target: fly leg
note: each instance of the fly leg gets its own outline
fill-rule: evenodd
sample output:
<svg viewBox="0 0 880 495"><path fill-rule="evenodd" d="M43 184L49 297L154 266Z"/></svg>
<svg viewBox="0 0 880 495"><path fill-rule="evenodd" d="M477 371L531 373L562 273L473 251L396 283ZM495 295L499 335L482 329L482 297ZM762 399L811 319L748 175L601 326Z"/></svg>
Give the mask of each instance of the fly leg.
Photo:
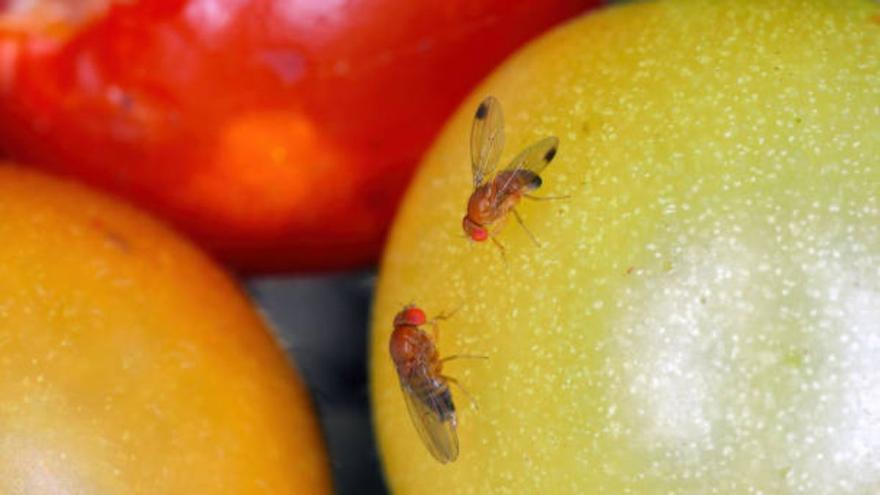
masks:
<svg viewBox="0 0 880 495"><path fill-rule="evenodd" d="M479 406L471 394L467 392L467 390L459 383L457 379L444 375L440 375L444 380L457 386L460 391L466 396L475 410L479 410Z"/></svg>
<svg viewBox="0 0 880 495"><path fill-rule="evenodd" d="M507 266L506 250L502 243L499 241L497 239L494 235L490 235L490 238L494 244L498 247L500 253L503 261Z"/></svg>
<svg viewBox="0 0 880 495"><path fill-rule="evenodd" d="M482 355L460 354L454 354L456 355L451 355L441 359L441 363L458 359L488 359L488 356Z"/></svg>
<svg viewBox="0 0 880 495"><path fill-rule="evenodd" d="M571 195L551 196L536 196L528 194L523 194L523 196L531 200L540 201L556 200L569 199Z"/></svg>
<svg viewBox="0 0 880 495"><path fill-rule="evenodd" d="M447 320L454 316L461 308L464 304L461 304L448 313L444 311L433 317L432 322Z"/></svg>
<svg viewBox="0 0 880 495"><path fill-rule="evenodd" d="M463 305L460 305L450 312L442 312L434 317L428 322L432 328L432 335L436 343L439 338L439 327L438 322L443 321L449 319L456 314Z"/></svg>
<svg viewBox="0 0 880 495"><path fill-rule="evenodd" d="M537 239L534 235L528 228L525 224L518 212L513 208L511 208L511 212L512 212L516 220L537 247L541 247L541 245Z"/></svg>

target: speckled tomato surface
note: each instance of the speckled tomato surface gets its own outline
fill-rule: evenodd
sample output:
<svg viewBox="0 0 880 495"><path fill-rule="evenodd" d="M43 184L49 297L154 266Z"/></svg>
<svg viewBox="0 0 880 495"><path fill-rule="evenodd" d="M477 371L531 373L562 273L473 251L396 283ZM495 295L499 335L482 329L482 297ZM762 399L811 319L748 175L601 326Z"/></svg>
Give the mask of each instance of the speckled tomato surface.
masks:
<svg viewBox="0 0 880 495"><path fill-rule="evenodd" d="M329 465L309 396L253 307L228 277L196 249L144 214L73 184L60 182L29 170L0 164L0 392L0 494L72 493L189 494L215 493L330 494Z"/></svg>
<svg viewBox="0 0 880 495"><path fill-rule="evenodd" d="M227 261L250 271L340 268L374 261L400 196L421 153L454 107L479 79L523 41L598 2L593 0L435 0L414 2L407 0L165 0L64 2L49 0L0 2L0 148L11 157L54 171L70 174L123 195L167 217Z"/></svg>
<svg viewBox="0 0 880 495"><path fill-rule="evenodd" d="M394 226L384 259L374 311L371 365L375 421L387 476L395 494L808 494L863 495L880 491L880 120L880 5L872 1L642 1L591 15L560 28L524 49L480 87L453 119L421 167ZM530 143L551 133L561 140L555 160L544 172L540 195L570 195L565 201L520 202L519 213L543 245L536 247L512 218L497 236L507 249L506 264L493 244L465 240L460 223L471 188L468 142L477 102L490 93L501 101L507 122L505 162ZM388 347L394 313L413 301L431 315L461 307L451 319L440 322L439 353L488 355L488 359L447 361L442 372L457 378L479 405L477 411L453 384L461 454L455 462L442 466L427 451L410 423Z"/></svg>

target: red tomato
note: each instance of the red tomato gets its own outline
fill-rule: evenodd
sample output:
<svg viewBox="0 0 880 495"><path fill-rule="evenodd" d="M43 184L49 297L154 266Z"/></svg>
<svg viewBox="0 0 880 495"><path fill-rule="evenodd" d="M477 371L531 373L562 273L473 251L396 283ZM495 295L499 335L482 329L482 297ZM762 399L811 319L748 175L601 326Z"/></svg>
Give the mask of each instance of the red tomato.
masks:
<svg viewBox="0 0 880 495"><path fill-rule="evenodd" d="M474 84L518 45L599 0L153 0L85 3L74 9L69 2L45 2L22 14L13 2L0 1L7 14L0 16L0 149L12 157L80 178L122 195L165 216L225 260L248 271L308 270L351 267L375 260L387 226L417 160L448 115Z"/></svg>

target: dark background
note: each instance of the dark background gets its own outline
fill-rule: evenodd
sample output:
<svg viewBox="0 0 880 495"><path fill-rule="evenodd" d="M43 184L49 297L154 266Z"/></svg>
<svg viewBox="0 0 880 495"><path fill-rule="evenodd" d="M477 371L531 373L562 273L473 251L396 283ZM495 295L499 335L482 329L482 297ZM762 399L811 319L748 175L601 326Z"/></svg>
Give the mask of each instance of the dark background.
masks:
<svg viewBox="0 0 880 495"><path fill-rule="evenodd" d="M246 281L246 288L273 327L280 344L290 356L307 384L316 407L330 457L336 493L343 495L370 495L387 493L382 478L379 459L373 437L369 405L367 363L368 318L375 277L373 270L353 273L307 277L277 277L255 278Z"/></svg>

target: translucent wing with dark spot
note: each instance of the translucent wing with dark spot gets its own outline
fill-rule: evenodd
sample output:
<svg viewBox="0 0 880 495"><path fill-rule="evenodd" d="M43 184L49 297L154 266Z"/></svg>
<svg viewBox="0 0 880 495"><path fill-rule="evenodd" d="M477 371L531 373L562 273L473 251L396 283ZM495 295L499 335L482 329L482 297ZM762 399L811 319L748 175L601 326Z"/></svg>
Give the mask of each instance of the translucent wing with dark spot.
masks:
<svg viewBox="0 0 880 495"><path fill-rule="evenodd" d="M531 145L518 155L504 170L526 170L538 175L551 163L557 152L559 144L558 138L554 136L549 136Z"/></svg>
<svg viewBox="0 0 880 495"><path fill-rule="evenodd" d="M527 171L539 177L541 172L551 163L557 152L559 144L558 138L554 136L549 136L533 144L520 153L502 172L513 172L515 173L506 174L508 178L505 183L500 185L499 190L505 191L517 175L517 171Z"/></svg>
<svg viewBox="0 0 880 495"><path fill-rule="evenodd" d="M449 408L449 404L437 396L433 396L423 387L418 387L424 392L419 392L401 381L403 394L412 423L429 452L440 462L444 464L456 460L459 452L459 447L454 416L454 410L444 417L438 412Z"/></svg>
<svg viewBox="0 0 880 495"><path fill-rule="evenodd" d="M500 104L496 98L489 96L482 101L475 112L471 135L471 153L474 187L478 187L497 166L504 145L503 118Z"/></svg>

